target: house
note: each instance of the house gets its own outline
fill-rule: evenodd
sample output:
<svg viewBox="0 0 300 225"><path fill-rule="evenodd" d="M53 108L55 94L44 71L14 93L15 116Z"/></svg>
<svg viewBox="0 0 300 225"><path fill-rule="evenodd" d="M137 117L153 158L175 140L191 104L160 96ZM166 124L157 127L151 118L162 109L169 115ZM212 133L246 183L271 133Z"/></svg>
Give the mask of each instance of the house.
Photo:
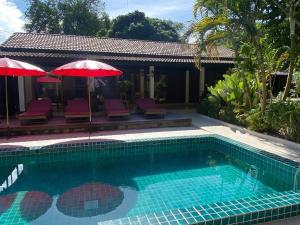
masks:
<svg viewBox="0 0 300 225"><path fill-rule="evenodd" d="M131 85L128 98L133 101L139 97L154 97L164 103L172 104L181 103L187 104L197 102L204 92L206 87L214 84L233 64L234 53L230 50L222 46L212 51L209 55L204 53L201 56L201 66L199 71L195 65L195 58L197 51L197 46L192 44L124 39L91 37L56 34L15 33L0 46L0 57L7 57L28 62L38 66L48 71L54 68L75 60L87 59L98 60L109 64L123 71L124 75L119 79L131 81ZM9 96L12 100L10 106L10 112L24 111L28 102L32 99L39 97L41 90L40 85L35 82L36 78L26 77L18 77L14 78L9 78ZM64 101L67 99L86 96L86 84L84 79L72 77L64 78L62 88L54 87L52 91L57 98ZM100 82L100 87L103 83L102 92L98 94L94 94L94 100L101 95L105 97L115 97L117 88L117 78L107 78ZM4 102L4 81L0 77L0 82L1 92L0 96L2 105Z"/></svg>

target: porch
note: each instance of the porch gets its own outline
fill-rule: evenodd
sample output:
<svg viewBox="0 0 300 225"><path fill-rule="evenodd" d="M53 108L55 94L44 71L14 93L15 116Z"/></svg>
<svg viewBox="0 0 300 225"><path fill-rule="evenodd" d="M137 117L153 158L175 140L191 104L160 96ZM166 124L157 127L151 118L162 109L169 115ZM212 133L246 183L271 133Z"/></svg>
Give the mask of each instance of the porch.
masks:
<svg viewBox="0 0 300 225"><path fill-rule="evenodd" d="M181 111L180 112L176 111L168 111L167 115L163 118L155 117L146 117L142 115L137 113L131 114L128 120L108 120L105 116L101 115L93 116L91 124L87 121L79 122L81 121L73 122L66 122L64 117L61 115L56 116L52 118L46 123L35 123L28 125L21 125L19 120L16 118L10 119L10 125L9 130L3 120L0 124L0 136L5 137L9 134L11 136L27 135L40 134L58 134L63 133L82 132L93 131L91 132L100 131L122 130L137 129L161 128L180 127L188 127L192 126L192 119L185 115L185 113Z"/></svg>

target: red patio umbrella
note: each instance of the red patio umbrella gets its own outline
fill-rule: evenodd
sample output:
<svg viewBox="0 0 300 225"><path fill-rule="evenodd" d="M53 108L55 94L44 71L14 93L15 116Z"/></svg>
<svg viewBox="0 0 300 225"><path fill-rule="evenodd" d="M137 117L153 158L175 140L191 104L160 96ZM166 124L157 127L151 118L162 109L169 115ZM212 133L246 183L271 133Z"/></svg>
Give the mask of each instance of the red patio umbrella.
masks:
<svg viewBox="0 0 300 225"><path fill-rule="evenodd" d="M47 76L45 76L37 78L37 82L42 83L61 83L61 80L56 78Z"/></svg>
<svg viewBox="0 0 300 225"><path fill-rule="evenodd" d="M35 66L28 63L23 62L7 58L0 58L0 76L5 76L5 83L6 103L6 118L7 128L9 125L9 115L8 102L7 83L7 76L41 76L46 74L46 72L40 68Z"/></svg>
<svg viewBox="0 0 300 225"><path fill-rule="evenodd" d="M121 204L124 198L124 194L118 187L106 184L96 182L94 183L88 183L71 189L61 195L58 199L56 205L59 211L66 215L74 217L90 217L95 216L101 214L105 214L114 210Z"/></svg>
<svg viewBox="0 0 300 225"><path fill-rule="evenodd" d="M20 205L21 214L24 219L29 222L38 218L42 215L46 213L46 212L51 206L52 202L52 198L46 193L38 191L31 191L26 193Z"/></svg>
<svg viewBox="0 0 300 225"><path fill-rule="evenodd" d="M89 102L89 119L91 123L91 107L89 77L102 77L117 76L122 75L123 72L107 64L101 62L90 60L79 60L81 61L77 61L66 64L51 71L51 73L55 75L66 76L68 76L87 77Z"/></svg>

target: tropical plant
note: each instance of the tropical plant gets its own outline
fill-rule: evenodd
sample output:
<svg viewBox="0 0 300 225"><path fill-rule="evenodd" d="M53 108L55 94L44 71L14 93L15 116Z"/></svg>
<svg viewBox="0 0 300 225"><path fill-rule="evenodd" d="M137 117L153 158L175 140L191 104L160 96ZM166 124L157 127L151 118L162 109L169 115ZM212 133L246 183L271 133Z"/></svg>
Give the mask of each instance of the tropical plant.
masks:
<svg viewBox="0 0 300 225"><path fill-rule="evenodd" d="M299 43L297 47L297 41L296 26L298 26L298 31L300 27L300 1L298 0L269 0L270 4L268 7L273 9L271 12L275 11L275 15L276 13L276 7L280 14L280 19L283 18L288 19L289 23L289 32L286 32L284 36L288 39L290 40L288 52L289 60L288 76L282 98L282 100L286 100L289 94L295 68L296 68L296 63L298 55L299 51L300 53L300 48ZM298 40L299 42L299 37L300 35L298 35ZM278 31L278 26L277 29Z"/></svg>
<svg viewBox="0 0 300 225"><path fill-rule="evenodd" d="M251 105L257 101L256 94L258 87L257 83L253 80L253 76L250 73L246 75L238 69L234 68L228 73L223 76L225 78L223 80L219 80L214 87L209 87L208 89L210 93L209 100L213 102L218 102L222 105L232 105L238 113L242 108L249 108L248 100L246 94L244 90L245 88L244 86L246 81L248 85L250 96L249 94ZM248 79L244 82L243 83L243 79Z"/></svg>
<svg viewBox="0 0 300 225"><path fill-rule="evenodd" d="M293 78L295 89L294 87L294 91L293 89L296 98L299 98L300 94L300 71L296 71L294 74L294 80Z"/></svg>
<svg viewBox="0 0 300 225"><path fill-rule="evenodd" d="M127 80L121 80L117 82L118 87L121 95L127 100L130 94L131 89L132 91L133 83L131 81Z"/></svg>
<svg viewBox="0 0 300 225"><path fill-rule="evenodd" d="M196 0L194 6L194 13L196 17L200 13L201 19L193 25L193 31L200 34L198 43L199 43L200 52L204 50L208 51L220 43L228 43L236 53L237 62L242 58L239 54L240 45L243 43L250 45L253 50L253 56L255 56L257 64L255 68L257 72L259 81L261 83L260 90L260 100L262 111L265 110L267 102L267 78L263 48L264 47L262 43L263 33L257 23L262 19L264 11L263 10L263 1L255 1L247 0L249 1L232 0L226 1L208 0ZM249 91L246 87L244 91L248 92Z"/></svg>
<svg viewBox="0 0 300 225"><path fill-rule="evenodd" d="M252 110L249 114L247 118L248 127L253 130L263 132L267 132L274 133L279 135L284 136L289 139L295 141L300 142L300 103L293 101L282 101L280 99L270 104L269 104L264 114L263 115L259 109Z"/></svg>
<svg viewBox="0 0 300 225"><path fill-rule="evenodd" d="M167 87L167 82L165 74L164 76L163 74L157 82L155 82L155 88L154 86L155 92L155 98L160 102L165 101L166 99L167 91L166 93Z"/></svg>

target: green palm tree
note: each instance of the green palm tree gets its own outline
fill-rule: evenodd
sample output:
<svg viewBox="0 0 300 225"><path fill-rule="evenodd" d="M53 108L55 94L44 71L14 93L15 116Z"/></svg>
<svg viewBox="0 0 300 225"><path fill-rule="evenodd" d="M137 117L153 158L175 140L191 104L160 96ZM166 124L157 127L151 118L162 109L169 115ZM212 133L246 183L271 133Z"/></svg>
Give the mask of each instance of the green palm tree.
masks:
<svg viewBox="0 0 300 225"><path fill-rule="evenodd" d="M195 17L200 16L200 19L192 26L192 31L199 34L198 44L199 42L199 56L203 50L210 52L216 45L223 44L228 44L236 52L236 62L243 60L239 53L239 49L243 43L249 43L253 49L256 57L257 65L257 71L259 75L259 81L261 84L261 97L260 102L262 111L265 111L267 100L267 78L265 61L263 49L261 42L263 34L257 22L262 19L263 13L263 1L245 0L229 0L225 1L211 0L196 0L194 6L194 11ZM250 89L246 79L242 77L248 101L251 108L250 93Z"/></svg>

